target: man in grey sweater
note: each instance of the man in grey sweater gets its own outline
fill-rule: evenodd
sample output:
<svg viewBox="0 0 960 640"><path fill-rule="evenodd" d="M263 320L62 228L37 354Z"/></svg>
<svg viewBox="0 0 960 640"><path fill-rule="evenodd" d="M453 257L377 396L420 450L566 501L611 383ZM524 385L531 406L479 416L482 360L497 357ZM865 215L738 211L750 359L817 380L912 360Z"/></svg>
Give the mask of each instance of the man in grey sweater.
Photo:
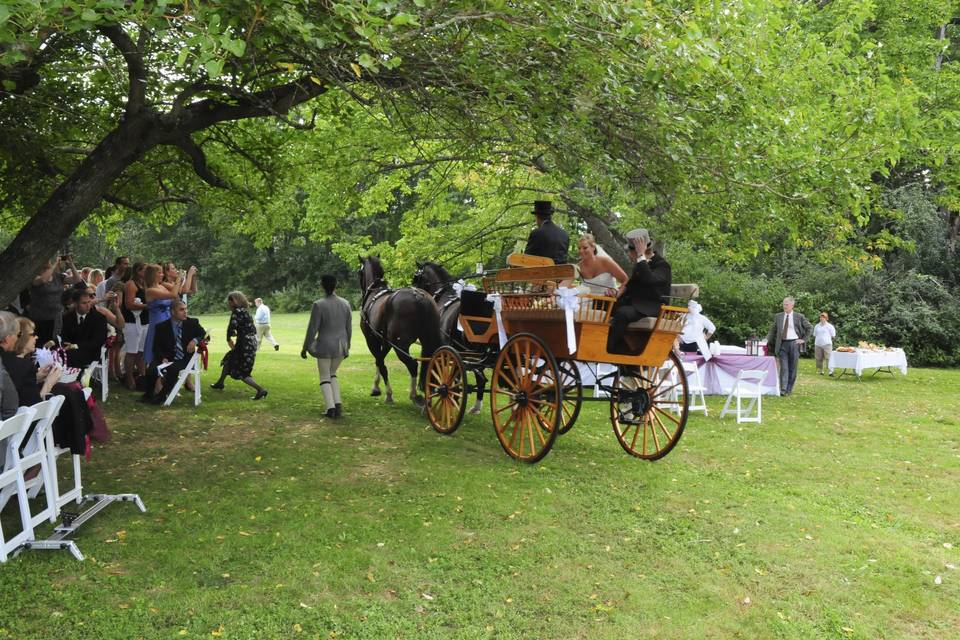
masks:
<svg viewBox="0 0 960 640"><path fill-rule="evenodd" d="M324 275L320 280L327 296L314 302L301 354L302 358L306 359L308 353L317 359L321 390L324 397L327 417L338 418L342 416L342 403L340 387L336 372L342 360L348 356L352 333L352 313L350 305L345 299L333 293L338 283L333 275Z"/></svg>

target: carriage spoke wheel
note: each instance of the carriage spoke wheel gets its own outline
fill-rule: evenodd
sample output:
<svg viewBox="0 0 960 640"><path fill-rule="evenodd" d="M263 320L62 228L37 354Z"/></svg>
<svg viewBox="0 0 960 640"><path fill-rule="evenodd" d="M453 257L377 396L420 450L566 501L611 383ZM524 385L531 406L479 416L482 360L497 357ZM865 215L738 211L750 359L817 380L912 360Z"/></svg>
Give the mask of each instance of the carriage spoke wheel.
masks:
<svg viewBox="0 0 960 640"><path fill-rule="evenodd" d="M673 352L661 367L621 367L614 381L610 404L613 429L619 443L631 455L648 460L656 460L668 454L679 441L687 420L689 399L687 383L679 358Z"/></svg>
<svg viewBox="0 0 960 640"><path fill-rule="evenodd" d="M466 396L467 392L465 371L462 359L456 351L448 346L442 346L436 350L429 362L426 378L425 403L428 419L435 430L445 435L452 434L459 426L463 418L466 405Z"/></svg>
<svg viewBox="0 0 960 640"><path fill-rule="evenodd" d="M530 463L538 462L548 453L557 436L561 413L561 400L560 373L554 358L544 343L534 335L521 333L511 337L500 352L493 370L490 404L495 431L502 448L514 459Z"/></svg>
<svg viewBox="0 0 960 640"><path fill-rule="evenodd" d="M583 393L580 373L575 361L561 359L558 363L562 393L561 414L561 422L559 428L559 434L565 434L571 429L576 421L582 406Z"/></svg>

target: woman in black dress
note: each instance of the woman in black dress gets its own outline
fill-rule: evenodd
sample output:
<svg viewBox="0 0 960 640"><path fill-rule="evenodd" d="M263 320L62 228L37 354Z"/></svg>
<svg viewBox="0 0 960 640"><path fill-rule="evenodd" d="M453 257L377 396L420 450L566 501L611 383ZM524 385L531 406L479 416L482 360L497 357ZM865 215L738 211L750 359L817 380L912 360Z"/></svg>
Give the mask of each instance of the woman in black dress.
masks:
<svg viewBox="0 0 960 640"><path fill-rule="evenodd" d="M251 376L254 365L258 347L255 327L253 321L248 312L249 303L244 294L236 290L228 295L227 302L232 312L227 331L227 341L230 349L222 360L222 372L217 382L210 386L215 389L223 389L226 376L240 380L257 390L253 400L259 400L267 395L267 390L258 384Z"/></svg>

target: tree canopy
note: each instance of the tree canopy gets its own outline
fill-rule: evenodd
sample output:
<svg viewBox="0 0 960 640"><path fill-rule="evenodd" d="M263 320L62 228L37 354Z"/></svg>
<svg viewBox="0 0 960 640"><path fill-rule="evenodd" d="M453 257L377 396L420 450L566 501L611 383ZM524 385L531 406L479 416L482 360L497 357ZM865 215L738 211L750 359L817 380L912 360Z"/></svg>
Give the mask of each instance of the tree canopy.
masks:
<svg viewBox="0 0 960 640"><path fill-rule="evenodd" d="M957 2L909 2L750 0L715 2L579 0L565 3L442 0L280 0L203 2L151 0L5 0L0 9L0 214L13 237L0 256L0 298L9 299L84 221L91 220L108 232L120 218L173 219L191 205L268 244L272 233L304 230L345 256L370 248L389 252L399 270L418 258L443 257L461 267L501 253L516 240L535 195L559 200L572 223L612 239L627 225L650 224L664 236L692 239L734 263L782 246L812 248L825 259L859 265L898 245L894 211L881 196L891 181L921 180L935 193L945 218L953 220L960 184L951 157L957 147L957 91L954 36Z"/></svg>

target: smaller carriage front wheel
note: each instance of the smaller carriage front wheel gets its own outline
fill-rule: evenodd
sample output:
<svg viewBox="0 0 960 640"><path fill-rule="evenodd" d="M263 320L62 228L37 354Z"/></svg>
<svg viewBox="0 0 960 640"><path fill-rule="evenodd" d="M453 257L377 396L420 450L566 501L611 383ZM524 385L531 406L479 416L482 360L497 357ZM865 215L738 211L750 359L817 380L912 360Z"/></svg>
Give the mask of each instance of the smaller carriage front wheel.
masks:
<svg viewBox="0 0 960 640"><path fill-rule="evenodd" d="M562 393L562 412L559 430L560 435L567 433L574 425L581 410L583 399L583 392L581 378L576 361L566 360L560 360L558 363Z"/></svg>
<svg viewBox="0 0 960 640"><path fill-rule="evenodd" d="M465 399L467 392L465 371L462 359L457 351L447 346L442 346L436 350L429 362L426 379L425 398L426 412L431 425L437 432L447 435L452 434L459 426L463 418L466 405Z"/></svg>
<svg viewBox="0 0 960 640"><path fill-rule="evenodd" d="M680 439L688 417L688 387L680 359L672 351L669 357L660 367L639 366L635 367L620 367L613 384L613 390L610 400L611 420L614 432L621 446L631 455L648 460L656 460L668 454Z"/></svg>
<svg viewBox="0 0 960 640"><path fill-rule="evenodd" d="M502 448L514 459L530 463L539 462L549 451L557 437L562 415L562 391L558 366L548 347L536 335L521 333L510 338L499 353L493 372L490 404L495 431Z"/></svg>

